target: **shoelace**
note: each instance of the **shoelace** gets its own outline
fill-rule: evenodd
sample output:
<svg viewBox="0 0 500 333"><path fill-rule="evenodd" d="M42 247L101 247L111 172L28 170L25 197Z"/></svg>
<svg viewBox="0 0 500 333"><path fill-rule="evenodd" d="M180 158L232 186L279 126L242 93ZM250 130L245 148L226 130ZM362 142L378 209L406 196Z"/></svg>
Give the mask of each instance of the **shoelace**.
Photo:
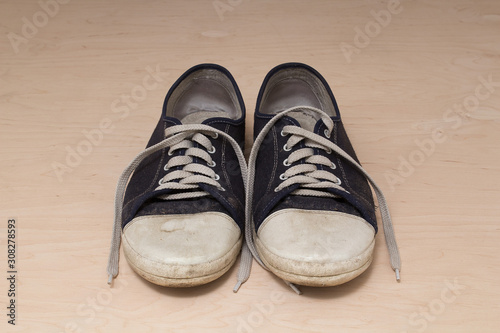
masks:
<svg viewBox="0 0 500 333"><path fill-rule="evenodd" d="M197 191L199 182L217 187L220 191L225 191L218 182L219 176L210 168L216 166L210 155L215 153L215 148L205 134L210 135L215 139L220 136L226 139L232 146L237 156L243 177L244 185L246 190L247 168L245 158L241 149L237 142L226 133L207 125L199 124L192 125L178 125L170 127L165 130L166 139L146 149L136 156L123 172L119 179L115 196L115 214L111 244L107 270L109 278L108 285L117 276L119 267L119 252L121 240L122 212L124 198L126 187L130 177L142 161L152 154L162 149L170 147L168 154L172 155L176 150L185 149L185 154L172 157L165 166L163 170L167 171L172 168L177 168L169 172L160 180L159 185L155 190L168 189L175 189L175 193L158 196L165 200L173 200L193 198L209 195L206 191ZM206 162L208 166L198 163L193 163L193 156ZM197 143L200 147L195 147L193 143Z"/></svg>
<svg viewBox="0 0 500 333"><path fill-rule="evenodd" d="M297 126L285 126L281 135L291 135L283 149L291 150L295 145L304 140L305 147L292 152L284 164L289 165L303 158L306 163L291 167L279 177L284 181L274 190L278 191L288 186L299 183L303 187L296 190L291 194L299 195L320 196L334 196L322 189L333 187L345 191L341 186L341 180L326 170L318 170L314 164L319 164L336 169L334 165L326 157L314 154L313 148L323 149L327 152L334 152L348 161L365 176L374 189L379 205L386 243L389 252L391 265L395 272L397 281L400 281L401 262L390 215L387 203L381 190L375 182L361 166L349 155L334 143L314 133ZM274 124L280 119L293 111L305 110L319 114L327 129L325 134L328 138L333 130L333 121L326 113L316 108L305 106L296 106L288 109L274 116L264 127L255 140L249 157L246 193L245 236L246 244L243 245L237 284L232 291L237 292L241 285L247 281L250 275L252 260L252 256L264 269L268 270L256 250L254 241L255 229L252 211L253 192L255 177L255 165L258 152L265 137ZM297 293L301 293L297 287L288 281L283 281Z"/></svg>

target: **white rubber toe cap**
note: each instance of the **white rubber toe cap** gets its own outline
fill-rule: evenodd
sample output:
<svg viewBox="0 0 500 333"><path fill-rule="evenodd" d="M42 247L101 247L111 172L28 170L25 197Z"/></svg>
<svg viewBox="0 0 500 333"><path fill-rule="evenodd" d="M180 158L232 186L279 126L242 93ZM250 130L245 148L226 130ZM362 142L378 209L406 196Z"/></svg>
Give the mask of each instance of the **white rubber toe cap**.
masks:
<svg viewBox="0 0 500 333"><path fill-rule="evenodd" d="M256 245L261 257L273 272L291 282L308 285L334 285L342 283L358 275L368 267L371 262L374 245L375 235L374 228L362 218L352 215L339 212L310 210L286 209L272 214L265 220L259 229L256 240Z"/></svg>
<svg viewBox="0 0 500 333"><path fill-rule="evenodd" d="M169 286L189 286L207 283L221 275L230 268L239 252L242 240L240 229L232 219L225 214L214 212L207 212L198 214L180 215L142 216L131 221L125 226L122 236L124 252L131 266L142 276L148 280L157 284Z"/></svg>

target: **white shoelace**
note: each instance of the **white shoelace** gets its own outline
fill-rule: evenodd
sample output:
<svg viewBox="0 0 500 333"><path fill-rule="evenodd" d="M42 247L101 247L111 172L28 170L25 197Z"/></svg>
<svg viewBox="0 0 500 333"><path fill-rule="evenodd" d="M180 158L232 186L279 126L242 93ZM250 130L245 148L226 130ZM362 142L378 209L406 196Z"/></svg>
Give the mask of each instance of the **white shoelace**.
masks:
<svg viewBox="0 0 500 333"><path fill-rule="evenodd" d="M174 200L200 197L210 195L204 191L196 191L199 187L198 183L205 183L216 187L220 190L225 191L218 182L219 177L212 168L216 165L210 155L215 153L215 148L206 135L210 135L215 139L219 136L226 139L232 146L238 158L245 188L246 190L247 168L244 154L236 141L226 133L207 125L199 124L191 125L178 125L170 127L165 130L165 139L141 152L125 169L119 179L115 196L115 214L111 244L107 270L109 276L108 285L117 276L119 268L119 252L121 240L122 213L125 191L130 177L145 158L162 149L169 147L169 155L173 154L176 150L185 149L184 155L175 156L170 159L163 169L167 171L172 168L177 168L169 172L160 180L159 185L155 190L168 189L179 190L175 193L158 196L165 200ZM193 156L205 162L208 166L198 163L193 163ZM200 147L194 147L193 143L197 143Z"/></svg>
<svg viewBox="0 0 500 333"><path fill-rule="evenodd" d="M389 251L391 266L395 272L397 281L400 281L401 262L390 215L385 198L381 190L363 168L349 155L334 143L312 132L296 126L284 126L281 136L291 135L283 149L290 150L299 142L304 141L305 148L301 148L291 153L284 164L289 165L304 158L305 163L290 167L285 173L279 176L283 181L274 191L278 191L293 184L300 184L301 188L296 190L291 194L298 195L331 197L335 195L320 189L335 188L347 192L341 186L341 180L327 170L318 170L315 164L323 165L335 170L336 166L324 156L314 154L313 148L323 149L327 152L333 152L339 155L349 162L365 176L372 186L377 197L380 210L386 243ZM318 114L327 128L326 136L329 137L333 128L333 121L326 113L316 108L305 106L296 106L288 109L274 116L264 127L255 140L250 155L248 165L248 177L246 191L245 232L246 242L243 246L237 284L232 291L237 292L241 285L249 279L253 256L264 269L268 270L256 250L254 241L255 227L253 220L252 207L254 183L255 179L255 165L259 149L266 135L278 120L293 111L305 110ZM299 294L300 290L290 282L283 281Z"/></svg>

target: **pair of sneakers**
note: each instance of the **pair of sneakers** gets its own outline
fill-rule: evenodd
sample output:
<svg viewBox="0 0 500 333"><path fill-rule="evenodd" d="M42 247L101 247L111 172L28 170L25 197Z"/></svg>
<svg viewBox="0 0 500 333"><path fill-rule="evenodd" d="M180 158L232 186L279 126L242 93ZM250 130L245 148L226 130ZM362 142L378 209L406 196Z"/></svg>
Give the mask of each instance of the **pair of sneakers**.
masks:
<svg viewBox="0 0 500 333"><path fill-rule="evenodd" d="M295 284L310 286L334 286L351 280L366 270L372 261L377 225L375 209L370 183L377 197L392 266L399 281L400 260L388 208L382 193L373 180L360 165L343 126L336 101L325 79L311 67L298 63L287 63L275 67L266 76L259 93L254 118L254 142L247 165L243 152L245 136L245 108L240 91L232 75L223 67L212 64L201 64L190 69L177 80L167 94L160 119L145 149L130 163L119 179L115 200L115 219L108 267L109 283L117 276L120 242L129 265L141 276L154 284L172 287L195 286L211 282L229 270L241 251L242 255L235 291L248 279L253 258L265 268L280 277L296 291Z"/></svg>

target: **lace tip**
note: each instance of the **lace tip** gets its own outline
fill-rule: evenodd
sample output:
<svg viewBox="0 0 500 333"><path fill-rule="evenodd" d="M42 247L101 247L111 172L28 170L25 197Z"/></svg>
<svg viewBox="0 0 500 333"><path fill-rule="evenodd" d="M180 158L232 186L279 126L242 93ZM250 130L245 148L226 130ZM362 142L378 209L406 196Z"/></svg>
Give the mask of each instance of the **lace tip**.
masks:
<svg viewBox="0 0 500 333"><path fill-rule="evenodd" d="M399 269L395 269L396 278L397 282L400 282L401 278L400 280L400 273Z"/></svg>
<svg viewBox="0 0 500 333"><path fill-rule="evenodd" d="M299 295L302 295L302 291L294 284L290 282L286 281L285 282L293 291Z"/></svg>
<svg viewBox="0 0 500 333"><path fill-rule="evenodd" d="M242 284L241 280L240 282L239 280L233 289L233 292L236 293L237 293Z"/></svg>
<svg viewBox="0 0 500 333"><path fill-rule="evenodd" d="M108 285L111 285L114 277L112 276L114 275L110 274L108 276L108 283L107 281Z"/></svg>
<svg viewBox="0 0 500 333"><path fill-rule="evenodd" d="M293 289L291 290L294 290L298 295L302 295L302 291L297 287L293 284L292 283L290 287Z"/></svg>

